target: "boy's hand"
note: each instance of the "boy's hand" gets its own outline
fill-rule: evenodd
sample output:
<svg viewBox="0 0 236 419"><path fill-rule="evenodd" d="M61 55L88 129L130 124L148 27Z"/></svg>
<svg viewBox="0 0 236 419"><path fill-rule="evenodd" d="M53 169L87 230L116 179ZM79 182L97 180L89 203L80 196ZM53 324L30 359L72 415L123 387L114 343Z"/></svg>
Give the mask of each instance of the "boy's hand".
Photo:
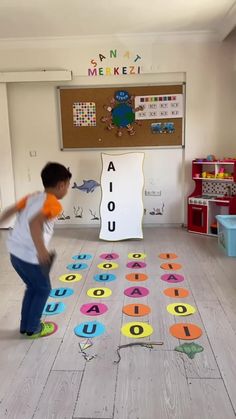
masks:
<svg viewBox="0 0 236 419"><path fill-rule="evenodd" d="M47 249L45 248L46 249L42 249L38 252L38 256L39 264L42 265L46 265L50 264L51 260L51 255Z"/></svg>

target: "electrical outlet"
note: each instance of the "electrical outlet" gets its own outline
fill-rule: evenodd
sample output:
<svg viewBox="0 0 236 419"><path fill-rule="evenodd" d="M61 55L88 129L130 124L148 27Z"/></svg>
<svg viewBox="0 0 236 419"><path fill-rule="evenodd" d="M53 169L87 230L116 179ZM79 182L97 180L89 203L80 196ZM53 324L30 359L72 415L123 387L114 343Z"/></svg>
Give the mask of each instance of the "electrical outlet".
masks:
<svg viewBox="0 0 236 419"><path fill-rule="evenodd" d="M161 196L161 191L155 191L149 190L145 190L145 196Z"/></svg>

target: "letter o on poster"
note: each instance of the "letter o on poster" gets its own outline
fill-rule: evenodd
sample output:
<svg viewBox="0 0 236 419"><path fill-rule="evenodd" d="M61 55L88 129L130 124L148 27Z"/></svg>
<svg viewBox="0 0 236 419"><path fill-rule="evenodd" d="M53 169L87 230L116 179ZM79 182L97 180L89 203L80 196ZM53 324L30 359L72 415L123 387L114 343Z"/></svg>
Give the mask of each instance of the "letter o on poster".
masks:
<svg viewBox="0 0 236 419"><path fill-rule="evenodd" d="M128 259L136 259L134 260L140 259L144 259L146 258L146 254L142 253L129 253L128 255Z"/></svg>
<svg viewBox="0 0 236 419"><path fill-rule="evenodd" d="M111 289L107 288L103 287L105 288L91 288L87 291L87 295L90 297L95 298L105 298L109 297L112 293Z"/></svg>
<svg viewBox="0 0 236 419"><path fill-rule="evenodd" d="M90 322L85 322L80 324L74 328L74 333L78 336L92 338L98 336L99 336L105 332L105 326L101 323L94 321Z"/></svg>
<svg viewBox="0 0 236 419"><path fill-rule="evenodd" d="M121 329L122 334L128 337L133 338L141 338L149 336L153 333L153 330L152 326L146 323L142 322L129 322L131 323L124 324Z"/></svg>

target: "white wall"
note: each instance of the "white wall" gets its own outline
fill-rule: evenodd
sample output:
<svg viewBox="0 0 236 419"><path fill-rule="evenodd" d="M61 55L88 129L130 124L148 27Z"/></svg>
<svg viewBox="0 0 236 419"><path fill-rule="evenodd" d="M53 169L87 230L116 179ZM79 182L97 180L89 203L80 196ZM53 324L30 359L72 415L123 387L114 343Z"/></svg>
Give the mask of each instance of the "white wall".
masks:
<svg viewBox="0 0 236 419"><path fill-rule="evenodd" d="M60 84L82 86L103 85L120 86L152 83L186 81L186 145L184 153L184 203L186 195L194 188L191 178L191 160L197 157L213 154L219 157L236 155L235 137L236 133L235 121L235 96L233 92L235 76L234 59L234 41L228 40L221 44L216 42L187 42L183 41L161 42L151 36L139 38L128 37L97 39L90 38L69 43L56 41L49 44L42 42L20 44L16 47L12 43L0 44L0 71L10 71L48 69L67 69L73 71L73 81ZM94 179L99 181L101 170L100 154L102 150L76 151L61 152L59 145L59 128L57 106L56 86L61 83L13 83L8 85L8 93L11 137L13 153L13 165L15 176L16 198L41 187L39 173L43 165L49 160L59 161L72 168L74 179L78 184L83 179ZM84 75L92 58L98 58L98 52L108 56L110 49L116 49L121 55L128 50L139 54L142 58L145 74L134 76L120 76L88 77ZM100 194L100 187L92 193L88 194L78 191L78 205L88 209L82 218L75 221L85 224L99 223L91 218L89 208L99 216ZM158 149L145 150L147 164L144 168L145 179L147 183L144 188L156 181L155 176L158 159L162 158L163 151ZM76 201L74 189L65 199L65 208L73 207ZM166 170L170 188L174 181L169 175L171 169L166 158ZM36 151L36 157L30 157L29 151ZM164 218L156 217L155 222L163 222ZM179 179L179 189L182 189L182 175ZM105 152L117 153L121 151L112 149ZM119 65L126 61L121 56ZM145 200L144 205L150 205L150 200ZM117 65L110 60L108 64ZM149 217L145 222L151 222Z"/></svg>

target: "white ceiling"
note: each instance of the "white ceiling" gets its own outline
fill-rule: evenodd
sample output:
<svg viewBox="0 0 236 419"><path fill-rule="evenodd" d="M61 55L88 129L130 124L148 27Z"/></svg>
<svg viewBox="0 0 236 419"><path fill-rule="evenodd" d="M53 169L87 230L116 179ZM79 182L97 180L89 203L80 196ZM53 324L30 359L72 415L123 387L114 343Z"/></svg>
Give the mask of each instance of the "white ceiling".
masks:
<svg viewBox="0 0 236 419"><path fill-rule="evenodd" d="M73 37L114 34L166 33L207 32L216 34L221 41L236 27L236 0L231 0L0 0L0 39L18 38L28 38Z"/></svg>

